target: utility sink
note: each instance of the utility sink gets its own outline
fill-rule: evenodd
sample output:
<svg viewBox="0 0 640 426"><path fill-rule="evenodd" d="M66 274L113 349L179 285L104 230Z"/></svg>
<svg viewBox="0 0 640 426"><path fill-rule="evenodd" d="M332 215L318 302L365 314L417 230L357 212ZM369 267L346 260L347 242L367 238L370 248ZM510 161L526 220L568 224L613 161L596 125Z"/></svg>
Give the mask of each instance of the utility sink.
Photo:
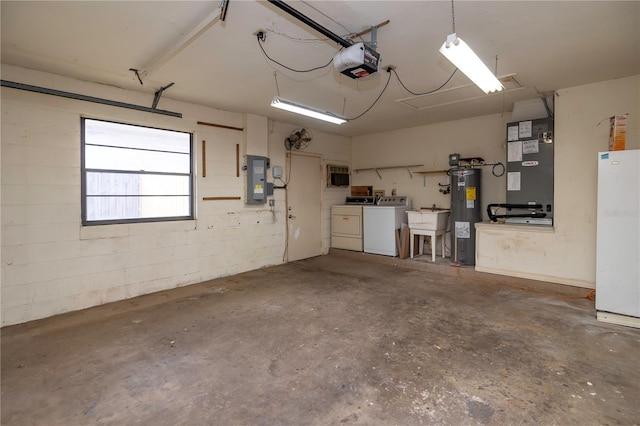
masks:
<svg viewBox="0 0 640 426"><path fill-rule="evenodd" d="M422 209L419 211L407 211L408 216L409 228L414 229L431 230L435 231L442 230L447 230L449 220L450 210L446 209Z"/></svg>

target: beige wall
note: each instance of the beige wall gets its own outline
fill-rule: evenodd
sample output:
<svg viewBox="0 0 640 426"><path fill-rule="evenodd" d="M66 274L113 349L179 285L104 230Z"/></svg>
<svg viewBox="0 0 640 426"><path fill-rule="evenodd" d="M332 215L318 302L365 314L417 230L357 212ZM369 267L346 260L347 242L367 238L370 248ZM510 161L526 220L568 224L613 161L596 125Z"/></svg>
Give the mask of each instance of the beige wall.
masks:
<svg viewBox="0 0 640 426"><path fill-rule="evenodd" d="M560 90L555 95L555 214L553 230L536 232L532 230L521 231L521 227L484 225L479 229L477 245L477 270L544 280L595 289L596 218L597 152L608 150L609 126L608 117L629 112L627 139L627 149L640 149L639 123L640 109L640 75L624 78ZM623 187L611 190L624 191Z"/></svg>
<svg viewBox="0 0 640 426"><path fill-rule="evenodd" d="M240 153L246 152L246 138L242 132L196 125L200 121L238 127L258 121L258 132L250 135L252 155L258 150L271 157L273 165L284 165L283 139L294 126L236 113L173 101L163 96L158 108L184 113L181 119L10 89L2 87L1 182L1 291L2 325L10 325L75 310L281 263L285 239L285 196L283 191L276 191L276 219L274 223L269 206L244 205L245 173L236 178L235 145L241 144ZM197 219L189 221L82 227L80 208L80 116L194 132L197 206ZM150 105L152 96L29 70L2 65L2 79L142 105ZM328 159L350 164L350 138L314 132L315 139L309 149ZM344 192L323 189L324 218L323 223L323 254L328 251L330 233L328 207L337 198L344 198ZM207 177L201 175L201 140L207 143ZM203 201L202 197L241 196L239 201Z"/></svg>
<svg viewBox="0 0 640 426"><path fill-rule="evenodd" d="M509 115L491 115L487 116L368 135L353 138L353 169L420 164L424 166L410 169L414 171L448 170L448 154L459 153L463 157L483 157L487 163L505 162L506 125ZM353 174L353 185L371 185L376 189L385 190L385 195L391 195L392 189L396 189L397 194L411 196L413 208L430 207L435 204L439 207L450 207L450 196L440 193L438 183L447 183L447 174L410 175L405 169L379 171L381 180L374 171L366 171ZM482 175L482 204L493 203L505 202L505 175L501 177L492 176L491 167L484 167Z"/></svg>
<svg viewBox="0 0 640 426"><path fill-rule="evenodd" d="M557 91L555 99L555 224L553 228L541 228L485 224L479 225L477 248L477 270L591 288L595 287L596 184L597 174L596 152L608 149L608 117L629 112L627 150L640 148L639 125L640 75ZM458 152L464 157L481 156L488 162L505 162L505 127L511 116L492 115L353 138L353 169L414 164L425 164L415 170L436 170L448 168L448 154ZM427 175L425 187L421 175L414 174L412 180L404 169L381 171L382 180L372 171L354 174L353 182L357 185L373 185L375 189L384 189L388 195L394 187L398 194L412 196L413 207L450 206L450 197L439 193L437 183L446 181L445 175ZM489 167L483 170L482 196L483 215L486 222L486 204L504 202L506 197L504 176L500 178L493 177Z"/></svg>

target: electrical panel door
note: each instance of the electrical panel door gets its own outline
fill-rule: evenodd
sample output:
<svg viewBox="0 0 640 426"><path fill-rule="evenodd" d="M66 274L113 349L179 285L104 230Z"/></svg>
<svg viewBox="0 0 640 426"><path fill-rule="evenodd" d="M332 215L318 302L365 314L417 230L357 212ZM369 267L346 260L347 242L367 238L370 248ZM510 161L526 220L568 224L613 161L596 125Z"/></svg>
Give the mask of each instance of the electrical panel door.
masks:
<svg viewBox="0 0 640 426"><path fill-rule="evenodd" d="M267 157L247 155L247 195L246 204L266 204L267 188L266 176L267 170L270 166L270 161Z"/></svg>

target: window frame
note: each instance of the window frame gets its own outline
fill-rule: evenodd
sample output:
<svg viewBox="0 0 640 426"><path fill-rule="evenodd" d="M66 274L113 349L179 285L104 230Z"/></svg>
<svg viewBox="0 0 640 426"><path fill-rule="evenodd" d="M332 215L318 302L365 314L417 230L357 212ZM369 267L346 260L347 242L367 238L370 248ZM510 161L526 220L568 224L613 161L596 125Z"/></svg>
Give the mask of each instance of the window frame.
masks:
<svg viewBox="0 0 640 426"><path fill-rule="evenodd" d="M194 170L194 133L190 132L151 126L142 125L110 120L91 118L93 117L81 117L81 218L82 226L88 226L137 223L167 222L193 220L195 219L195 208L196 204L195 189L195 182L196 178ZM163 131L180 133L189 135L189 173L161 172L153 172L119 169L86 169L86 126L85 124L87 120L118 124L119 125L151 129ZM189 176L189 214L182 216L169 216L146 218L129 218L98 220L87 220L87 173L115 173L145 175L172 176ZM163 152L172 152L149 148L150 151ZM144 148L122 148L122 149L145 150ZM168 194L169 195L153 195L156 196L176 196ZM141 195L136 198L141 198L145 195Z"/></svg>

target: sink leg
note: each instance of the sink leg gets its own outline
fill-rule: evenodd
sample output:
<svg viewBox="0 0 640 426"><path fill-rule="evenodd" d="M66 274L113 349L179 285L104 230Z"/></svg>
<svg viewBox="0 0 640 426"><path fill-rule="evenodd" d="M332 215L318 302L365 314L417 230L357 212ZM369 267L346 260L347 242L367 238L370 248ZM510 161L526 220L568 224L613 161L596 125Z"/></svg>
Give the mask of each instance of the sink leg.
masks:
<svg viewBox="0 0 640 426"><path fill-rule="evenodd" d="M412 232L410 232L410 258L414 258L414 233Z"/></svg>
<svg viewBox="0 0 640 426"><path fill-rule="evenodd" d="M432 262L435 263L436 255L436 251L435 249L437 236L437 232L433 232L435 233L431 235L430 240L432 256Z"/></svg>

